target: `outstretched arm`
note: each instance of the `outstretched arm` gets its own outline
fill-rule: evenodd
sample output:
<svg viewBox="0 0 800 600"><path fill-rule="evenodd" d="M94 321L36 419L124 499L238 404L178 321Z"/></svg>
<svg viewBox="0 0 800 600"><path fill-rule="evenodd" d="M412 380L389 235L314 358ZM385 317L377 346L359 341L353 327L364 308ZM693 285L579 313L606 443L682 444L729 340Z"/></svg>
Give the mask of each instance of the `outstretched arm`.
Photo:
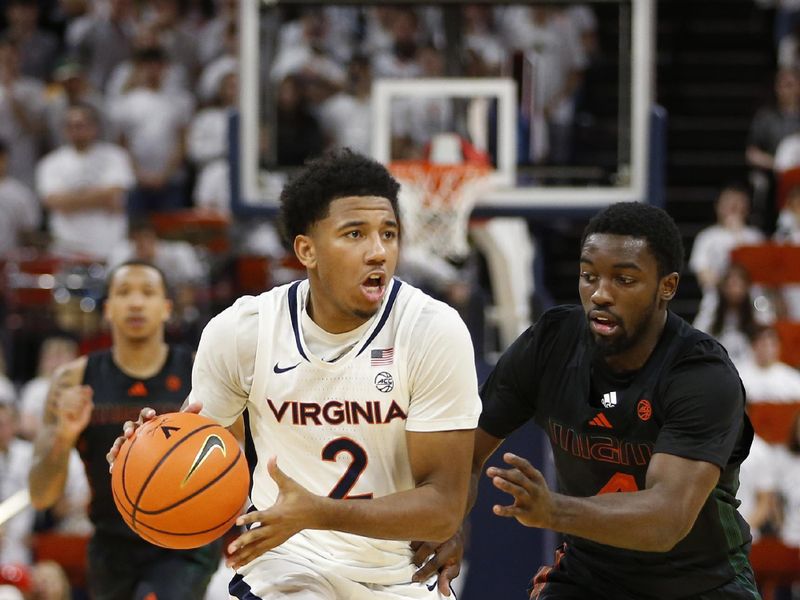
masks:
<svg viewBox="0 0 800 600"><path fill-rule="evenodd" d="M269 472L281 491L276 502L270 509L244 514L238 522L245 525L257 522L262 525L247 532L231 544L230 564L236 569L259 555L279 545L302 529L336 530L379 539L427 539L444 541L454 534L461 522L466 498L473 444L473 429L430 433L407 432L407 444L412 474L415 482L415 488L372 499L342 500L313 495L279 470L274 458L269 461Z"/></svg>
<svg viewBox="0 0 800 600"><path fill-rule="evenodd" d="M438 572L438 586L440 593L446 596L450 595L450 582L459 575L464 549L465 541L462 527L449 539L443 543L433 542L415 542L412 546L414 552L413 563L420 567L413 577L414 582L426 581L433 575ZM477 499L479 483L485 463L503 441L479 428L475 429L474 446L466 506L464 515L469 514Z"/></svg>
<svg viewBox="0 0 800 600"><path fill-rule="evenodd" d="M63 493L68 470L69 455L78 438L89 422L93 408L91 387L81 385L86 364L86 358L82 357L64 366L55 374L48 393L44 413L43 424L34 442L34 455L29 477L31 501L34 507L41 510L49 507L56 503Z"/></svg>
<svg viewBox="0 0 800 600"><path fill-rule="evenodd" d="M509 505L495 505L494 512L499 516L516 518L523 525L550 529L592 540L599 543L632 550L655 552L668 552L690 531L703 505L719 479L720 467L707 462L687 459L664 453L654 453L647 471L646 488L640 491L598 495L589 497L575 497L554 493L549 490L541 473L520 457L507 453L504 458L511 468L490 467L486 472L497 488L510 494L514 501Z"/></svg>

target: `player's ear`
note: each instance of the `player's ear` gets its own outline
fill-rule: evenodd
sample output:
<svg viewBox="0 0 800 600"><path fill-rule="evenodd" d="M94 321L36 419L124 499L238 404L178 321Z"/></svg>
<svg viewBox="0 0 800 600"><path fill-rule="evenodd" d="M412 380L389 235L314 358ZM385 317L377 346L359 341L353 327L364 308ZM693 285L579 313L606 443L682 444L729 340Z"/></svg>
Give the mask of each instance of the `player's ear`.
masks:
<svg viewBox="0 0 800 600"><path fill-rule="evenodd" d="M312 238L307 235L302 234L295 237L293 247L298 260L308 269L316 266L316 253Z"/></svg>
<svg viewBox="0 0 800 600"><path fill-rule="evenodd" d="M673 299L677 291L679 279L679 275L676 271L661 278L659 286L659 298L667 303Z"/></svg>

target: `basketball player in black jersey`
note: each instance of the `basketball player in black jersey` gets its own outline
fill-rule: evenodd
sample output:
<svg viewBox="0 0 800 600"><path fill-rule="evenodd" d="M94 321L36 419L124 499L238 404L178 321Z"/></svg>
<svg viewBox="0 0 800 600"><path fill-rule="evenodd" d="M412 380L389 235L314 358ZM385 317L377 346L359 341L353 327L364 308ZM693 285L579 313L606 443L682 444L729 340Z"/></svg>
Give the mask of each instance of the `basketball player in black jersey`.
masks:
<svg viewBox="0 0 800 600"><path fill-rule="evenodd" d="M69 452L77 446L83 460L92 490L90 516L95 528L88 550L88 584L92 600L201 600L220 559L221 543L189 551L175 551L156 547L141 539L124 523L113 502L106 453L125 421L136 417L143 402L163 413L177 411L189 392L191 380L192 354L190 350L164 343L164 326L170 315L171 307L163 274L149 263L132 261L116 267L108 277L108 294L103 313L111 326L112 349L89 354L66 365L55 375L47 400L43 426L35 442L34 462L30 474L31 501L38 510L50 507L58 500L64 488Z"/></svg>
<svg viewBox="0 0 800 600"><path fill-rule="evenodd" d="M502 457L509 468L490 467L485 471L497 488L511 495L510 504L494 506L496 516L515 518L525 526L552 529L565 536L553 566L542 567L531 582L531 598L546 600L759 599L748 558L750 530L735 508L739 466L748 454L753 432L744 410L744 392L737 373L721 345L667 310L676 292L684 255L680 235L674 222L663 210L636 202L611 205L588 223L581 245L579 290L582 306L561 306L548 311L506 351L481 390L483 411L476 434L470 507L484 463L505 437L532 418L548 435L555 459L558 493L550 490L541 473L522 457L507 453ZM418 565L435 550L433 557L416 575L422 579L439 569L441 584L456 574L460 543L455 539L436 549L427 544L416 552Z"/></svg>

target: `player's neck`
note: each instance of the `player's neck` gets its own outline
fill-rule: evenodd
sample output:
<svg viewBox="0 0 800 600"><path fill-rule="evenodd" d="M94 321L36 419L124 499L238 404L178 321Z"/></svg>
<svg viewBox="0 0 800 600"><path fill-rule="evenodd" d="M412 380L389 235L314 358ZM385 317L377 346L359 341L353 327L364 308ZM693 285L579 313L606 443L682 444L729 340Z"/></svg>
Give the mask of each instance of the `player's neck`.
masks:
<svg viewBox="0 0 800 600"><path fill-rule="evenodd" d="M114 362L124 373L137 378L145 379L156 375L162 368L167 358L169 348L161 337L144 340L127 340L119 342L115 342L112 348L112 354Z"/></svg>

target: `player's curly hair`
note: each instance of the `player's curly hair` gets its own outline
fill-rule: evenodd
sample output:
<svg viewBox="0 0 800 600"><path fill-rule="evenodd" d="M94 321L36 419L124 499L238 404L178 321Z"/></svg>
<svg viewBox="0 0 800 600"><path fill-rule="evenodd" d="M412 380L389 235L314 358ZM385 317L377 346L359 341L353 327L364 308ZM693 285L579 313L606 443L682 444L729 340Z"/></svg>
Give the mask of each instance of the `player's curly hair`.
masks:
<svg viewBox="0 0 800 600"><path fill-rule="evenodd" d="M384 166L378 162L345 148L328 152L306 164L305 168L284 187L280 197L280 210L278 220L282 241L287 249L291 250L296 236L308 233L312 225L327 216L330 203L335 199L353 196L375 196L385 198L389 200L397 218L399 218L398 203L399 184Z"/></svg>
<svg viewBox="0 0 800 600"><path fill-rule="evenodd" d="M684 248L679 230L671 216L662 209L648 204L635 202L622 202L611 205L593 217L584 230L581 242L581 248L590 234L600 233L622 235L646 240L649 247L657 262L660 278L672 272L680 273L684 263Z"/></svg>

